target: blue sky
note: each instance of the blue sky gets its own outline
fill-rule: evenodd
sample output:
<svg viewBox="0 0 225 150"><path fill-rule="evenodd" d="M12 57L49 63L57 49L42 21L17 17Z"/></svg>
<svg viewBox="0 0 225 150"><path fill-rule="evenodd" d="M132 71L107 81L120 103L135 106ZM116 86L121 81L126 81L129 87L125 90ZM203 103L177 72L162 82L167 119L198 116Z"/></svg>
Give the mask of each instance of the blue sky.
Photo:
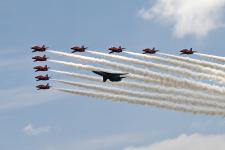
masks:
<svg viewBox="0 0 225 150"><path fill-rule="evenodd" d="M117 103L79 96L53 92L37 92L34 87L36 83L33 78L35 74L32 69L33 64L31 60L31 52L30 47L35 44L46 44L52 49L68 51L71 46L75 44L85 44L91 49L105 52L108 47L115 45L121 45L130 50L138 52L143 48L155 46L164 52L175 54L178 49L192 47L201 51L201 52L224 56L224 46L225 30L222 28L216 28L211 31L206 31L206 35L199 37L194 34L182 37L176 37L173 33L173 23L170 23L155 19L143 19L139 13L141 9L148 9L154 5L155 1L141 0L137 1L119 0L110 1L98 0L94 1L88 0L68 0L64 1L42 0L36 1L22 0L18 1L8 0L1 0L0 11L0 50L1 81L0 90L0 148L3 150L20 149L27 150L32 149L36 150L81 149L123 149L130 146L139 146L148 145L165 139L174 138L184 134L190 135L196 133L206 135L225 134L225 123L223 118L188 114L136 105L131 105L124 103ZM51 64L51 68L57 67Z"/></svg>

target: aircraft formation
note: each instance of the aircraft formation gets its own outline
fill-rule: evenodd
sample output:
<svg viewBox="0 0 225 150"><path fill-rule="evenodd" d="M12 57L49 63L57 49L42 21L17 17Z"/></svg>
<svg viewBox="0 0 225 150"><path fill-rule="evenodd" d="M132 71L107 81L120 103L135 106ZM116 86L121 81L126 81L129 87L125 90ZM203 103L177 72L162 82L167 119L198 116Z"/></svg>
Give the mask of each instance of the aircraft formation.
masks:
<svg viewBox="0 0 225 150"><path fill-rule="evenodd" d="M95 71L93 70L92 72L99 75L103 77L103 82L105 82L108 80L110 80L112 82L120 82L123 78L127 78L125 76L121 76L129 73L115 73L100 71ZM44 46L46 45L38 46L40 45L31 46L32 52L45 52L49 47ZM81 52L85 52L88 48L83 45L81 46L74 46L70 48L73 51L70 53ZM109 54L116 53L120 53L127 49L120 46L118 47L111 47L107 49L110 51ZM33 62L42 62L47 61L49 57L48 57L45 55L41 56L32 56ZM48 71L50 67L49 67L46 65L42 66L36 66L32 68L35 69L35 72L44 72ZM142 50L144 52L141 54L154 54L158 52L160 50L156 50L154 46L151 50L151 48L146 48ZM50 78L47 73L46 75L39 75L34 78L38 79L35 81L46 81L50 79ZM184 49L180 50L180 54L184 54L188 55L193 54L198 51L193 51L191 47L190 49ZM48 82L46 85L42 84L36 86L37 90L46 89L50 89L51 86L50 86Z"/></svg>
<svg viewBox="0 0 225 150"><path fill-rule="evenodd" d="M123 52L123 50L127 49L125 48L124 48L120 46L118 47L111 47L107 49L110 51L109 54L114 53L119 53ZM86 47L83 45L81 46L75 46L70 49L73 50L72 53L79 52L85 52L86 49L88 49L88 47ZM143 52L143 54L154 54L158 52L160 50L156 50L154 46L151 50L151 48L146 48L142 50ZM198 51L193 51L193 49L191 48L189 49L184 49L180 50L180 54L184 54L188 55L193 54Z"/></svg>
<svg viewBox="0 0 225 150"><path fill-rule="evenodd" d="M123 78L127 78L125 76L121 76L121 75L125 75L129 73L113 73L101 71L95 71L93 70L94 73L99 75L103 77L103 82L106 82L108 79L113 82L118 82L122 80ZM40 46L36 45L31 47L33 53L34 52L44 52L49 48L44 45ZM89 48L83 45L81 46L74 46L70 48L73 51L70 53L81 52L85 52L86 48L87 49ZM107 49L110 51L109 54L115 53L119 53L123 52L124 49L126 49L127 48L122 48L121 46L117 47L111 47ZM49 57L48 57L45 55L41 56L36 56L32 57L34 63L35 62L40 62L47 61ZM143 52L143 54L154 54L158 52L160 50L156 50L154 46L151 50L151 48L146 48L142 50ZM48 71L49 67L46 65L42 66L36 66L32 68L35 69L35 72L44 71ZM188 55L193 54L198 51L193 51L191 47L190 49L184 49L180 50L180 54L184 54ZM45 81L50 79L50 78L47 73L45 76L41 75L36 76L35 78L38 79L35 81ZM41 84L41 85L36 86L38 90L43 89L50 89L49 83L48 83L45 85Z"/></svg>
<svg viewBox="0 0 225 150"><path fill-rule="evenodd" d="M32 46L31 48L33 53L34 52L45 52L48 48L49 47L45 47L45 45L41 46ZM34 63L35 62L40 62L47 61L48 57L45 55L41 56L36 56L32 57ZM45 72L49 70L47 69L51 68L46 65L42 66L36 66L32 68L35 69L35 72ZM36 79L36 81L45 81L50 79L50 78L47 73L45 76L41 75L39 75L35 77ZM50 89L51 85L50 87L49 83L45 84L47 85L41 84L36 86L37 90L46 89Z"/></svg>

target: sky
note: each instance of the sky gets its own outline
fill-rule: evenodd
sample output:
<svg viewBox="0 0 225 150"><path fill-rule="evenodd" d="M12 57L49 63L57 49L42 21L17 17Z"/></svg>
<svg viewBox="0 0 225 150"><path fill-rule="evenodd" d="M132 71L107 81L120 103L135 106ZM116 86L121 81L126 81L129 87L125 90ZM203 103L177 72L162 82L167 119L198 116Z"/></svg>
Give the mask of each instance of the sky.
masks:
<svg viewBox="0 0 225 150"><path fill-rule="evenodd" d="M35 1L29 0L0 0L0 74L1 83L0 88L0 149L5 150L19 149L17 150L58 150L65 149L70 150L74 149L91 150L112 150L116 149L129 150L164 150L169 146L174 149L219 149L224 148L225 132L225 123L224 118L183 113L150 107L107 101L51 91L43 91L39 92L35 90L36 83L34 79L35 74L32 68L35 64L31 60L32 55L30 47L37 44L45 44L52 49L70 52L70 47L74 45L86 45L91 49L105 52L108 47L121 45L132 51L137 52L146 47L155 47L166 53L176 54L179 49L192 47L203 53L225 56L224 47L225 30L224 25L224 14L225 0L201 0L141 0L137 1L121 0L108 1L104 0L66 0L62 1L44 0ZM52 68L57 69L57 65L49 64ZM73 69L74 73L82 71ZM59 78L63 76L53 75Z"/></svg>

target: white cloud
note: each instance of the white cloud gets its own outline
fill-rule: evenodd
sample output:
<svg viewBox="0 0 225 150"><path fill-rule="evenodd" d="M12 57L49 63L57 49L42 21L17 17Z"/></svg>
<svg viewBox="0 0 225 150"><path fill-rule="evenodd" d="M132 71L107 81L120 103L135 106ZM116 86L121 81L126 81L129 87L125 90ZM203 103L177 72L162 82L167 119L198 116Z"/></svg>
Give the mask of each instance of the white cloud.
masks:
<svg viewBox="0 0 225 150"><path fill-rule="evenodd" d="M225 146L225 135L210 135L206 136L198 134L193 134L189 136L187 135L182 135L174 139L169 139L149 146L141 147L130 147L123 149L126 150L215 150L224 150Z"/></svg>
<svg viewBox="0 0 225 150"><path fill-rule="evenodd" d="M30 123L23 128L23 132L28 135L38 135L46 133L49 133L50 131L50 127L36 127L36 128Z"/></svg>
<svg viewBox="0 0 225 150"><path fill-rule="evenodd" d="M147 20L151 20L155 19L158 20L172 24L173 28L174 35L179 38L190 35L193 35L197 37L201 37L205 36L211 31L219 28L224 26L223 14L224 12L225 4L225 0L157 0L157 1L151 8L147 9L141 9L139 13L142 17L143 18Z"/></svg>

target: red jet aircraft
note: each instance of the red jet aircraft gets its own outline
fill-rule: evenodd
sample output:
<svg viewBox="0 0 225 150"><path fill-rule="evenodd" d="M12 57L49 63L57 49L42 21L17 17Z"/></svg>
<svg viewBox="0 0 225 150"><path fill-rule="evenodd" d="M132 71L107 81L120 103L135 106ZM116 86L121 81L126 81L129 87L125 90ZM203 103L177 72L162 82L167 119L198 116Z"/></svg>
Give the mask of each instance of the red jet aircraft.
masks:
<svg viewBox="0 0 225 150"><path fill-rule="evenodd" d="M49 47L45 47L45 45L41 46L33 46L30 48L34 51L31 52L43 52L47 50L48 48Z"/></svg>
<svg viewBox="0 0 225 150"><path fill-rule="evenodd" d="M122 52L125 48L123 48L120 46L118 47L112 47L107 50L112 51L108 53L110 54L115 52L118 53Z"/></svg>
<svg viewBox="0 0 225 150"><path fill-rule="evenodd" d="M44 66L36 66L32 69L36 69L35 73L36 72L41 71L48 71L48 69L51 68L46 65Z"/></svg>
<svg viewBox="0 0 225 150"><path fill-rule="evenodd" d="M48 89L50 89L51 85L50 87L48 82L46 85L40 85L36 86L37 90Z"/></svg>
<svg viewBox="0 0 225 150"><path fill-rule="evenodd" d="M48 75L48 74L44 76L42 75L41 75L34 77L38 80L35 81L41 81L42 80L43 81L51 79L50 78Z"/></svg>
<svg viewBox="0 0 225 150"><path fill-rule="evenodd" d="M180 50L181 54L187 54L188 55L193 54L198 51L193 51L191 47L190 50L186 49L184 49Z"/></svg>
<svg viewBox="0 0 225 150"><path fill-rule="evenodd" d="M71 50L73 50L72 53L77 52L85 52L85 50L89 47L80 46L82 47L76 46L72 47Z"/></svg>
<svg viewBox="0 0 225 150"><path fill-rule="evenodd" d="M34 62L39 61L45 61L49 58L48 57L47 58L45 54L44 56L35 56L31 58L34 59Z"/></svg>
<svg viewBox="0 0 225 150"><path fill-rule="evenodd" d="M160 50L155 50L155 48L154 46L151 50L150 48L143 49L143 54L154 54Z"/></svg>

